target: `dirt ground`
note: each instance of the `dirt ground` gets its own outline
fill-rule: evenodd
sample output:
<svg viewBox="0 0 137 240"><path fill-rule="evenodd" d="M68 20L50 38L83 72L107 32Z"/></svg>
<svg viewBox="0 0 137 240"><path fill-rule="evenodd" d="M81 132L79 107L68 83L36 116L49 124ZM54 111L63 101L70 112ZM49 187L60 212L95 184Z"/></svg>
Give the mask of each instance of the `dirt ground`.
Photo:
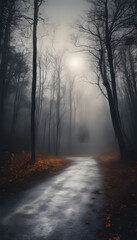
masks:
<svg viewBox="0 0 137 240"><path fill-rule="evenodd" d="M102 228L99 233L101 239L110 240L137 240L137 161L120 161L117 155L112 156L102 157L99 158L100 162L101 173L103 178L105 189L104 193L105 203L105 207L104 211L101 216L103 219L103 224Z"/></svg>
<svg viewBox="0 0 137 240"><path fill-rule="evenodd" d="M92 193L102 199L104 203L104 207L102 210L96 209L92 212L94 213L99 211L99 217L101 220L102 224L98 231L98 238L96 239L103 240L137 240L137 161L120 161L118 155L112 155L98 158L100 172L102 181L102 185L104 186L104 190L95 189ZM45 176L53 175L58 171L62 169L66 166L70 164L70 159L69 161L65 159L49 157L45 159L45 157L41 155L37 155L37 161L35 165L31 166L27 163L29 156L25 153L21 153L21 155L16 155L16 157L13 153L10 157L10 165L3 166L0 185L1 189L1 196L8 196L22 190L34 185L34 183L40 180L45 179ZM90 230L93 222L85 218L85 222ZM90 210L88 213L88 217L93 215ZM91 199L96 202L96 197ZM26 159L26 161L22 161L22 159Z"/></svg>
<svg viewBox="0 0 137 240"><path fill-rule="evenodd" d="M23 152L15 153L11 153L7 152L3 154L0 158L0 163L1 161L2 165L0 169L0 198L7 197L15 194L24 190L28 188L39 181L46 178L47 177L52 175L66 167L71 163L67 160L59 157L51 156L46 156L42 154L38 153L36 155L36 161L34 164L30 164L30 152L21 151Z"/></svg>

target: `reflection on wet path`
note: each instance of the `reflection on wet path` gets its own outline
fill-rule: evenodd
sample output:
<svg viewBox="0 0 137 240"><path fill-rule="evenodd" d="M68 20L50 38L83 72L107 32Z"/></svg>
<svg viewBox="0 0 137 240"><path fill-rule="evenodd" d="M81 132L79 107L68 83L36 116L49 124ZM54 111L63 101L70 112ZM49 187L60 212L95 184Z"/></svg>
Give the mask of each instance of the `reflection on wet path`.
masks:
<svg viewBox="0 0 137 240"><path fill-rule="evenodd" d="M100 195L96 196L92 192L97 189L101 189L101 184L98 164L93 158L72 158L75 162L59 174L50 178L37 186L30 189L15 200L19 203L14 206L10 203L6 204L1 210L0 231L3 240L69 240L73 240L98 239L95 235L98 224L99 226L99 221L97 211L101 206L102 201ZM84 223L87 219L90 224ZM89 214L86 214L88 210ZM94 212L93 210L94 205Z"/></svg>

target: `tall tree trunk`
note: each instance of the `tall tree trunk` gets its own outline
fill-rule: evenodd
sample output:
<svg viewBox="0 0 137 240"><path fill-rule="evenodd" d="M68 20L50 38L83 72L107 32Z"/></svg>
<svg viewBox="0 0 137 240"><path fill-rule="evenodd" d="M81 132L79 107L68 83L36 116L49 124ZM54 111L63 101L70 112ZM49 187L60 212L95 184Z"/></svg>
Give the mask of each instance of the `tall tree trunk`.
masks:
<svg viewBox="0 0 137 240"><path fill-rule="evenodd" d="M0 54L2 50L2 44L3 36L4 32L5 22L6 9L8 4L7 0L3 1L4 0L0 0Z"/></svg>
<svg viewBox="0 0 137 240"><path fill-rule="evenodd" d="M14 100L13 109L13 114L11 126L10 133L11 142L12 141L12 137L13 137L16 125L16 124L18 117L20 109L21 100L22 96L22 88L25 80L25 76L23 77L21 85L19 82L20 80L20 74L17 76L18 80L16 84L16 91Z"/></svg>
<svg viewBox="0 0 137 240"><path fill-rule="evenodd" d="M72 152L72 102L70 97L70 109L69 122L69 144L70 152Z"/></svg>
<svg viewBox="0 0 137 240"><path fill-rule="evenodd" d="M69 109L70 107L69 112L69 148L71 154L72 151L72 92L74 81L75 80L70 79L69 88Z"/></svg>
<svg viewBox="0 0 137 240"><path fill-rule="evenodd" d="M110 114L114 130L115 134L116 137L118 142L121 158L124 159L126 156L127 151L126 150L125 143L123 138L123 134L121 128L121 127L117 110L116 105L114 99L113 93L111 89L109 81L107 75L106 71L106 67L105 58L103 50L102 51L100 63L100 70L103 81L103 83L106 89L108 98L109 106L110 110Z"/></svg>
<svg viewBox="0 0 137 240"><path fill-rule="evenodd" d="M46 144L46 137L47 123L47 117L46 115L44 119L44 123L43 136L43 142L45 146ZM44 105L45 111L46 109L46 102Z"/></svg>
<svg viewBox="0 0 137 240"><path fill-rule="evenodd" d="M58 69L58 85L57 100L57 105L56 118L56 122L57 120L56 125L56 154L57 156L59 152L60 138L60 83L61 85L60 80L60 69Z"/></svg>
<svg viewBox="0 0 137 240"><path fill-rule="evenodd" d="M49 120L48 135L48 152L51 153L51 127L52 113L53 98L53 89L51 88L50 96L49 111Z"/></svg>
<svg viewBox="0 0 137 240"><path fill-rule="evenodd" d="M113 61L113 57L111 43L111 37L109 33L109 29L108 22L109 21L108 16L108 0L106 0L105 5L106 26L106 45L108 61L109 65L111 81L112 88L111 97L110 94L110 90L108 87L108 85L106 86L108 97L110 107L110 111L115 133L119 144L119 146L121 157L122 159L126 158L127 152L126 144L125 143L123 131L120 116L118 106L118 101L116 85L116 80L114 68Z"/></svg>
<svg viewBox="0 0 137 240"><path fill-rule="evenodd" d="M115 134L118 141L119 148L121 157L121 159L125 159L127 156L127 150L125 144L124 138L123 137L123 133L121 129L121 125L120 123L118 114L117 109L115 106L114 99L113 99L111 90L109 85L109 83L106 87L108 98L110 111L112 122L114 129Z"/></svg>
<svg viewBox="0 0 137 240"><path fill-rule="evenodd" d="M36 141L35 136L35 118L36 100L36 90L37 72L37 31L38 15L38 11L39 7L38 4L39 0L34 0L34 14L33 31L33 69L32 84L32 88L31 105L31 162L34 163L35 161L35 146Z"/></svg>
<svg viewBox="0 0 137 240"><path fill-rule="evenodd" d="M55 134L56 130L56 127L55 129L56 123L55 117L54 106L55 105L53 105L52 114L53 114L52 119L52 123L51 127L52 131L52 143L53 147L52 150L54 154L56 151L56 141L55 137L56 133ZM54 100L55 96L55 82L53 82L53 103L54 104L55 99Z"/></svg>
<svg viewBox="0 0 137 240"><path fill-rule="evenodd" d="M9 43L10 29L11 25L11 21L12 15L11 17L12 11L12 3L11 3L9 8L7 20L5 30L4 37L4 41L2 51L1 61L0 70L0 151L4 150L3 149L3 125L4 109L5 91L5 85L7 72L8 62L8 55Z"/></svg>

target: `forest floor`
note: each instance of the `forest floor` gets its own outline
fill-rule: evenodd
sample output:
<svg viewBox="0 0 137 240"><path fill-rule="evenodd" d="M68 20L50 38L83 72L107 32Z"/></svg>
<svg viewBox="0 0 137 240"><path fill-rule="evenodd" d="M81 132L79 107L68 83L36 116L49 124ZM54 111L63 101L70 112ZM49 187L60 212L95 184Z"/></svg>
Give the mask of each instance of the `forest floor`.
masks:
<svg viewBox="0 0 137 240"><path fill-rule="evenodd" d="M13 234L12 239L34 239L38 240L49 239L60 240L64 239L97 240L137 240L137 161L120 161L118 155L102 156L97 158L85 157L80 157L67 159L63 159L52 157L46 157L37 153L36 162L34 165L29 164L30 154L23 152L21 153L8 155L10 164L6 163L3 165L0 185L1 189L1 196L4 196L8 201L2 209L2 226L0 230L3 235L3 240L11 239L10 234ZM12 194L14 200L20 204L13 207L13 202L7 197ZM29 189L20 196L14 194L25 189ZM14 225L19 225L17 229L14 229ZM38 183L40 179L41 182L35 186L34 183ZM53 176L50 178L44 179L47 176ZM30 226L30 217L31 219L31 229ZM68 169L64 167L69 166ZM8 233L6 230L8 226ZM34 229L36 232L32 233ZM23 228L22 232L19 231ZM31 236L27 235L31 233ZM7 237L5 234L9 234ZM57 172L60 174L55 174Z"/></svg>
<svg viewBox="0 0 137 240"><path fill-rule="evenodd" d="M28 152L23 151L19 153L10 153L8 152L4 153L0 160L2 164L2 166L0 170L0 197L8 196L7 197L15 194L16 193L26 189L30 186L34 184L48 176L52 175L62 169L68 165L70 161L58 157L52 156L47 156L37 153L36 156L36 161L34 164L30 164L30 153Z"/></svg>
<svg viewBox="0 0 137 240"><path fill-rule="evenodd" d="M104 186L105 206L104 212L102 212L103 225L99 233L101 239L112 240L137 240L137 161L120 161L118 155L109 156L99 157L101 173L104 182Z"/></svg>
<svg viewBox="0 0 137 240"><path fill-rule="evenodd" d="M56 174L45 179L30 187L26 190L9 198L5 198L0 205L0 235L2 240L71 240L98 240L98 236L96 235L101 224L101 220L99 216L103 204L102 199L102 184L98 161L91 157L68 157L71 164Z"/></svg>

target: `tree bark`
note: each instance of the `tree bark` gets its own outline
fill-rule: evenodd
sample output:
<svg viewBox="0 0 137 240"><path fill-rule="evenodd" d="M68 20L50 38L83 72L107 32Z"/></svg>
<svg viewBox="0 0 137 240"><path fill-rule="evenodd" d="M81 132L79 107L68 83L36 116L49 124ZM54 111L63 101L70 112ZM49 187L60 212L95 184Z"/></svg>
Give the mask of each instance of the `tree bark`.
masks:
<svg viewBox="0 0 137 240"><path fill-rule="evenodd" d="M8 58L9 40L11 24L12 12L13 3L11 3L9 8L7 20L5 30L4 37L4 41L2 51L1 63L0 68L0 150L2 153L3 149L3 125L4 109L5 91L5 85L7 72L8 62Z"/></svg>
<svg viewBox="0 0 137 240"><path fill-rule="evenodd" d="M123 134L121 121L118 106L118 101L116 85L116 80L114 68L113 61L113 57L111 43L111 36L109 32L108 19L108 5L107 7L108 1L106 0L105 5L106 26L106 45L108 61L109 65L111 81L112 88L111 95L110 93L110 89L111 91L109 84L106 84L106 86L108 97L110 109L111 116L114 129L118 141L121 157L122 159L126 158L127 154L127 150L124 138L124 134Z"/></svg>
<svg viewBox="0 0 137 240"><path fill-rule="evenodd" d="M56 156L57 156L59 152L60 142L60 86L61 88L60 83L61 85L60 80L61 82L60 77L60 69L58 69L58 86L57 99L57 103L56 118L56 122L57 120L56 125Z"/></svg>
<svg viewBox="0 0 137 240"><path fill-rule="evenodd" d="M31 104L31 163L34 163L35 161L35 150L36 146L35 131L35 118L36 100L36 90L37 72L37 29L38 17L38 13L39 5L38 7L39 0L34 0L34 14L33 31L33 70L32 83L32 87Z"/></svg>

